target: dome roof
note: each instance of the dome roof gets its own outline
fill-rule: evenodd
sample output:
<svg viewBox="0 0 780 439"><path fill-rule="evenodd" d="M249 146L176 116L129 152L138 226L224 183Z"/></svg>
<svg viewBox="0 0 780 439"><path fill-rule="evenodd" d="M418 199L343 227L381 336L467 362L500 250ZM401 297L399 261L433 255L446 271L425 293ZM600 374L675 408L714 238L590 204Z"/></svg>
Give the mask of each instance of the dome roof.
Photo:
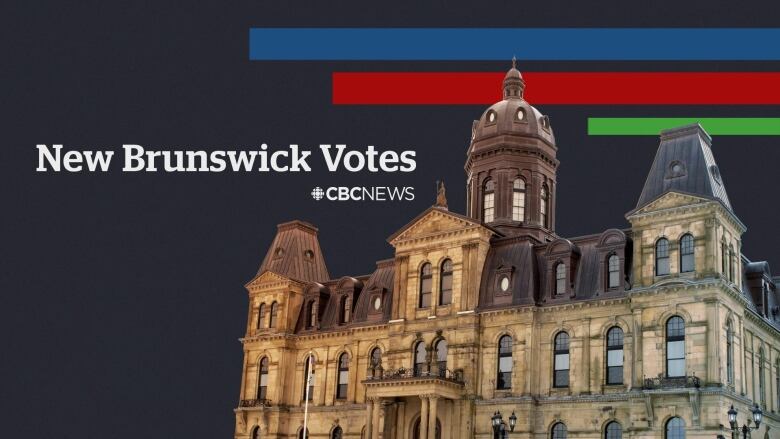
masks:
<svg viewBox="0 0 780 439"><path fill-rule="evenodd" d="M502 135L512 135L538 138L552 145L555 144L554 136L548 118L527 102L524 97L525 82L516 67L514 58L512 67L507 73L503 81L503 100L492 105L483 113L479 120L474 122L472 137L472 143L489 138Z"/></svg>
<svg viewBox="0 0 780 439"><path fill-rule="evenodd" d="M498 102L489 107L474 124L472 136L472 143L489 138L501 135L514 135L528 137L537 137L551 144L555 144L554 135L548 118L522 98L512 96Z"/></svg>

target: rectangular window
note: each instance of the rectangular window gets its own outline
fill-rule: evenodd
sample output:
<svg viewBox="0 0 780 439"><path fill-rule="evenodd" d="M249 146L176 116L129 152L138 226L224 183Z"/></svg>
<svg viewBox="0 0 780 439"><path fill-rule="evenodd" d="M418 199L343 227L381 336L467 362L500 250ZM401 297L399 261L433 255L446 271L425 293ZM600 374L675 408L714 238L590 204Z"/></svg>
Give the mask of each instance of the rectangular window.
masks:
<svg viewBox="0 0 780 439"><path fill-rule="evenodd" d="M432 277L424 277L422 281L420 300L420 308L428 307L431 305Z"/></svg>
<svg viewBox="0 0 780 439"><path fill-rule="evenodd" d="M521 192L515 191L513 194L513 221L524 221L525 192Z"/></svg>
<svg viewBox="0 0 780 439"><path fill-rule="evenodd" d="M500 389L511 389L512 368L513 364L511 356L499 357L499 370L497 388Z"/></svg>
<svg viewBox="0 0 780 439"><path fill-rule="evenodd" d="M452 281L453 277L450 273L450 275L442 276L441 289L441 299L440 304L445 305L451 303L452 299Z"/></svg>
<svg viewBox="0 0 780 439"><path fill-rule="evenodd" d="M347 399L348 374L348 370L338 371L339 375L339 382L337 390L337 399Z"/></svg>
<svg viewBox="0 0 780 439"><path fill-rule="evenodd" d="M569 383L569 354L555 354L554 365L555 372L554 381L554 387L568 387Z"/></svg>
<svg viewBox="0 0 780 439"><path fill-rule="evenodd" d="M607 384L623 384L623 367L624 359L623 355L624 353L622 349L617 349L607 351Z"/></svg>
<svg viewBox="0 0 780 439"><path fill-rule="evenodd" d="M667 377L681 377L685 376L685 340L680 340L678 341L671 341L667 342Z"/></svg>
<svg viewBox="0 0 780 439"><path fill-rule="evenodd" d="M494 221L494 193L486 193L484 196L484 213L483 220L485 223Z"/></svg>

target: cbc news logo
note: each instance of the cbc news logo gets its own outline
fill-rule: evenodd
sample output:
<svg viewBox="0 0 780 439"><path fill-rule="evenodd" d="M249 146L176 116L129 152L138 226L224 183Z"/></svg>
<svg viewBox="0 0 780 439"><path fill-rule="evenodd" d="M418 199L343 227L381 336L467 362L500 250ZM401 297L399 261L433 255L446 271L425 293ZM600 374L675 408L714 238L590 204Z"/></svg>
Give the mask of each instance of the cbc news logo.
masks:
<svg viewBox="0 0 780 439"><path fill-rule="evenodd" d="M311 197L318 201L324 199L331 201L410 201L414 200L414 187L391 187L383 186L365 187L359 186L353 187L335 186L324 189L318 186L311 191Z"/></svg>

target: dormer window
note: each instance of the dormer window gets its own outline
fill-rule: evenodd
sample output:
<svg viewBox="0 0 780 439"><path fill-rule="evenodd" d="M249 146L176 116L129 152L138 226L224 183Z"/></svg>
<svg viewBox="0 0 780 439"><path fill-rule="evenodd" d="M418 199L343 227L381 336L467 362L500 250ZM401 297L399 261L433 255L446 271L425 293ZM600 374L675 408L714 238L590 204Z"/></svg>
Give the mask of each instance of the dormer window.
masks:
<svg viewBox="0 0 780 439"><path fill-rule="evenodd" d="M313 300L308 302L306 313L306 329L313 329L316 324L316 315L317 311L315 302Z"/></svg>
<svg viewBox="0 0 780 439"><path fill-rule="evenodd" d="M495 203L494 205L495 187L493 180L487 180L484 185L483 196L483 222L487 223L494 221L495 215Z"/></svg>
<svg viewBox="0 0 780 439"><path fill-rule="evenodd" d="M496 122L497 118L497 115L495 111L491 110L487 112L486 120L488 124L492 124Z"/></svg>
<svg viewBox="0 0 780 439"><path fill-rule="evenodd" d="M521 178L514 178L513 187L513 200L512 213L513 221L523 222L525 220L524 216L525 212L525 192L526 188L525 181Z"/></svg>
<svg viewBox="0 0 780 439"><path fill-rule="evenodd" d="M522 108L518 108L516 113L515 116L517 121L524 121L526 118L525 110Z"/></svg>
<svg viewBox="0 0 780 439"><path fill-rule="evenodd" d="M555 294L560 295L566 293L566 266L562 261L556 265L555 272Z"/></svg>
<svg viewBox="0 0 780 439"><path fill-rule="evenodd" d="M307 250L304 252L304 256L306 260L311 261L314 259L314 254L312 250Z"/></svg>
<svg viewBox="0 0 780 439"><path fill-rule="evenodd" d="M608 288L617 288L620 283L620 258L614 253L609 256L608 261Z"/></svg>
<svg viewBox="0 0 780 439"><path fill-rule="evenodd" d="M344 295L341 299L339 310L340 310L339 323L344 324L349 323L350 319L351 310L351 306L350 299L348 295Z"/></svg>

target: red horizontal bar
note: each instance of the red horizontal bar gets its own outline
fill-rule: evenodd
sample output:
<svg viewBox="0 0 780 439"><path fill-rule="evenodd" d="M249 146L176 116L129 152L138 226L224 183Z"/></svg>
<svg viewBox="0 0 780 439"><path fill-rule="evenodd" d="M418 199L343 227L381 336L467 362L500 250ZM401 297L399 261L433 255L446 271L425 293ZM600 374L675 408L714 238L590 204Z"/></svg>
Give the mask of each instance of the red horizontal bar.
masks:
<svg viewBox="0 0 780 439"><path fill-rule="evenodd" d="M780 104L780 72L528 72L522 74L526 84L525 99L534 104L768 104ZM502 99L501 85L505 74L485 72L334 72L332 78L332 103L339 105L370 104L412 105L429 104L491 104Z"/></svg>

